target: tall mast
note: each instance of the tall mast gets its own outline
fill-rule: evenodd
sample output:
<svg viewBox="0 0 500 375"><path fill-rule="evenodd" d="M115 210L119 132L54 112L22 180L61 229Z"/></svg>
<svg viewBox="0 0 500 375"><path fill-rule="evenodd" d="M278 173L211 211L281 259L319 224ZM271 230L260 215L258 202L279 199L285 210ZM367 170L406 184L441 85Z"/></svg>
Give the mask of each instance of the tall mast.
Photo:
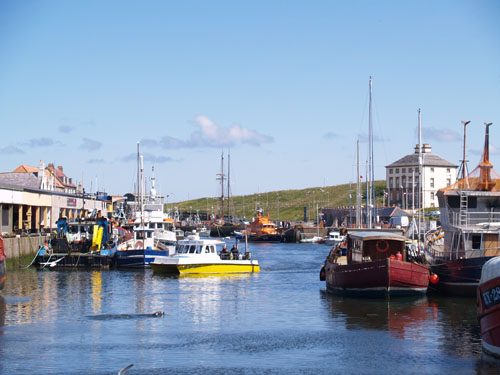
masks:
<svg viewBox="0 0 500 375"><path fill-rule="evenodd" d="M367 194L367 215L370 215L368 222L370 228L375 227L376 223L375 197L374 180L374 161L373 138L372 108L372 78L370 75L369 84L369 163L367 179L368 187L367 186L369 197Z"/></svg>
<svg viewBox="0 0 500 375"><path fill-rule="evenodd" d="M227 180L227 216L230 217L230 193L231 195L230 188L230 154L228 149L228 166L227 175L228 173Z"/></svg>
<svg viewBox="0 0 500 375"><path fill-rule="evenodd" d="M224 182L225 178L224 171L224 154L222 150L221 159L221 173L217 174L217 180L221 181L221 207L220 212L221 216L221 220L224 221Z"/></svg>
<svg viewBox="0 0 500 375"><path fill-rule="evenodd" d="M468 179L468 172L466 156L466 126L471 122L469 121L461 121L464 127L463 149L463 158L461 161L459 172L457 175L457 181L461 178L465 184L465 186L468 190L469 186Z"/></svg>
<svg viewBox="0 0 500 375"><path fill-rule="evenodd" d="M422 212L424 208L424 203L423 205L424 200L423 177L423 166L422 143L421 119L421 111L419 107L418 112L418 143L419 141L418 148L418 164L419 168L418 181L419 190L417 194L418 194L419 198L418 223L418 241L420 241L421 224L421 220Z"/></svg>
<svg viewBox="0 0 500 375"><path fill-rule="evenodd" d="M360 201L361 197L361 193L360 172L360 157L359 142L359 138L357 141L357 176L356 197L356 228L360 228L360 222L361 216L360 212L361 208L361 203Z"/></svg>
<svg viewBox="0 0 500 375"><path fill-rule="evenodd" d="M485 141L483 153L482 161L479 166L480 168L480 174L479 183L476 190L485 191L491 191L495 187L495 183L492 183L491 178L491 170L493 166L489 160L489 128L493 123L485 123Z"/></svg>

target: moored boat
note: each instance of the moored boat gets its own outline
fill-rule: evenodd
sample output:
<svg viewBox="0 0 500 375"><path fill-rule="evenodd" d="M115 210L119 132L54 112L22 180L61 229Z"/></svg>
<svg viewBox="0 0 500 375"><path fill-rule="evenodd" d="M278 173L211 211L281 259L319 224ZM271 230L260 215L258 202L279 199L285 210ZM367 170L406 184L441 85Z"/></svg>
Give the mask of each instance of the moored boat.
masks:
<svg viewBox="0 0 500 375"><path fill-rule="evenodd" d="M480 327L482 339L482 346L484 351L489 354L500 358L500 257L497 256L487 261L482 268L481 279L477 291L478 320Z"/></svg>
<svg viewBox="0 0 500 375"><path fill-rule="evenodd" d="M336 246L341 243L345 241L346 235L343 233L341 233L341 230L331 230L325 238L325 244L331 246Z"/></svg>
<svg viewBox="0 0 500 375"><path fill-rule="evenodd" d="M248 241L261 242L282 242L282 235L278 231L275 223L269 220L269 215L263 216L261 209L258 209L254 220L247 226L246 230L248 233Z"/></svg>
<svg viewBox="0 0 500 375"><path fill-rule="evenodd" d="M150 265L154 272L177 275L182 274L207 274L230 273L245 273L260 272L260 268L258 260L252 259L251 254L246 250L241 254L236 244L230 252L221 250L219 255L217 251L217 246L225 246L225 242L215 239L202 239L197 235L191 235L186 239L178 242L175 254L172 256L164 256L156 257Z"/></svg>
<svg viewBox="0 0 500 375"><path fill-rule="evenodd" d="M425 250L425 254L432 271L438 275L439 281L436 286L436 290L448 294L474 297L480 280L482 267L487 261L500 254L500 176L493 170L493 166L489 160L489 129L490 124L486 124L485 144L482 159L479 165L468 175L464 172L461 178L455 184L439 190L437 194L439 202L441 227L427 236Z"/></svg>
<svg viewBox="0 0 500 375"><path fill-rule="evenodd" d="M347 263L339 263L341 254L338 248L332 248L326 260L320 277L325 279L328 293L364 296L397 296L420 295L426 293L429 281L429 271L427 265L407 261L405 247L406 238L398 234L380 231L349 233L347 239Z"/></svg>

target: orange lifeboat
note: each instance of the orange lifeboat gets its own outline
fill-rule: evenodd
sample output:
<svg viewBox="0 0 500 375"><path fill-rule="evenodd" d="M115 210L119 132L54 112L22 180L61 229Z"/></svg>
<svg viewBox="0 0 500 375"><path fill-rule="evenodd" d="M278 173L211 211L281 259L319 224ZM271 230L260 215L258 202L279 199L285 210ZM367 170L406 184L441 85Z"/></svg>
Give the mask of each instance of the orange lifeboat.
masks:
<svg viewBox="0 0 500 375"><path fill-rule="evenodd" d="M262 214L262 210L258 210L256 216L252 222L247 226L248 240L250 241L273 242L278 242L282 241L282 236L277 229L276 224L269 219L269 215L263 216Z"/></svg>

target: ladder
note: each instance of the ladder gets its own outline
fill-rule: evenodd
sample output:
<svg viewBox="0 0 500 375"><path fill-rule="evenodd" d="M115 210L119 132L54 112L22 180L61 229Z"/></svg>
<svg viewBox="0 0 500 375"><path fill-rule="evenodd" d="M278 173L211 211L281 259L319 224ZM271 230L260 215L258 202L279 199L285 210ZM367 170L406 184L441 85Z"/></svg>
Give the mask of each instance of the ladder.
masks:
<svg viewBox="0 0 500 375"><path fill-rule="evenodd" d="M462 192L460 195L460 205L459 220L459 224L462 225L467 225L467 216L468 200L468 196L466 193Z"/></svg>

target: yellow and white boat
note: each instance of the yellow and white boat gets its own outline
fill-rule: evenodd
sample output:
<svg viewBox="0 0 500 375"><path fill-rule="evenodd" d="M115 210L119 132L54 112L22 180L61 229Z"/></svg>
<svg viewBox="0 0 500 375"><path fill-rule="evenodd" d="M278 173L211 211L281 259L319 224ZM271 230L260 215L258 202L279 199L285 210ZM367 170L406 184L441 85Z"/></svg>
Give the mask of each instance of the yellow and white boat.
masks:
<svg viewBox="0 0 500 375"><path fill-rule="evenodd" d="M251 259L251 255L245 248L245 252L241 254L237 248L235 248L225 254L221 250L221 255L217 251L217 246L224 246L225 242L215 239L202 239L197 235L190 235L187 239L178 241L175 254L171 256L157 256L150 265L154 272L169 274L204 274L237 273L245 273L260 272L258 260Z"/></svg>

